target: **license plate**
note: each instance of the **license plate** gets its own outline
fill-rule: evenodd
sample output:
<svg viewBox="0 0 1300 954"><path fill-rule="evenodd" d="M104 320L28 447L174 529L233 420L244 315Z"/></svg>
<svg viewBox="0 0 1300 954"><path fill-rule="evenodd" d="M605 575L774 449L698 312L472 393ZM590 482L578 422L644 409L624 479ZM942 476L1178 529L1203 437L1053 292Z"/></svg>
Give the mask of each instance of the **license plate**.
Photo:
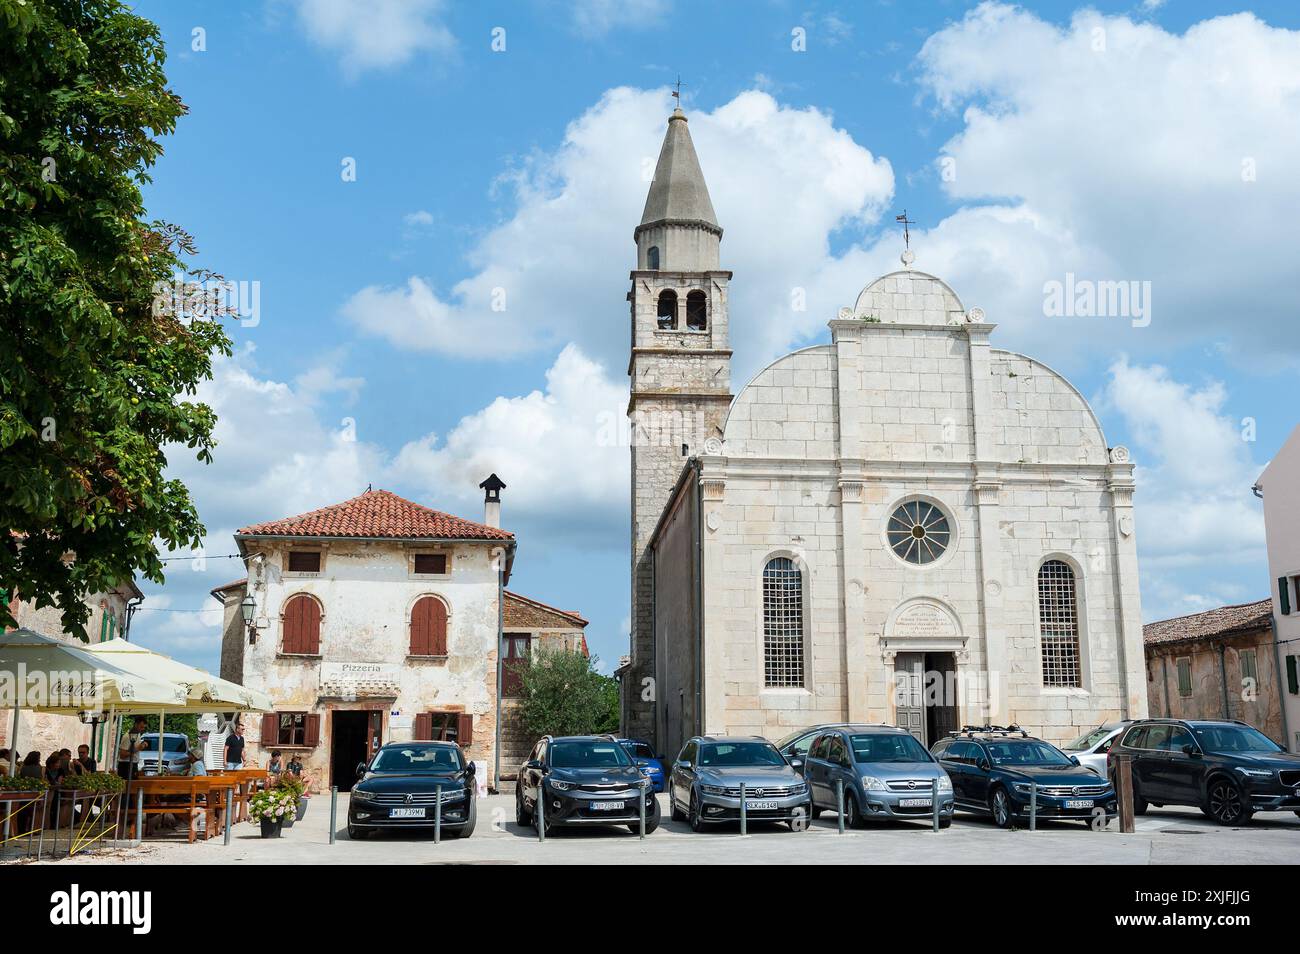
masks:
<svg viewBox="0 0 1300 954"><path fill-rule="evenodd" d="M1089 799L1084 800L1067 800L1064 804L1065 809L1091 809L1094 805L1094 801Z"/></svg>
<svg viewBox="0 0 1300 954"><path fill-rule="evenodd" d="M607 811L622 810L625 806L624 801L598 801L591 803L591 809L595 811Z"/></svg>
<svg viewBox="0 0 1300 954"><path fill-rule="evenodd" d="M776 810L779 804L773 800L747 800L745 804L747 811L753 811Z"/></svg>
<svg viewBox="0 0 1300 954"><path fill-rule="evenodd" d="M426 809L422 807L416 808L394 808L390 810L390 818L422 818L426 817Z"/></svg>
<svg viewBox="0 0 1300 954"><path fill-rule="evenodd" d="M927 798L904 798L899 801L900 807L907 808L911 808L930 807L932 803L931 799Z"/></svg>

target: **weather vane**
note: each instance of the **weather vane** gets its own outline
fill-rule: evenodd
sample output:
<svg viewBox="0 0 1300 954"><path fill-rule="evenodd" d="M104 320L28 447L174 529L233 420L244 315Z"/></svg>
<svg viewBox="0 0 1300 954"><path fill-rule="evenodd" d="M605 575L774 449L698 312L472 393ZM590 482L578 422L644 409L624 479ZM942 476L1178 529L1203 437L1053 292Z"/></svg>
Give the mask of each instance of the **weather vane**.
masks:
<svg viewBox="0 0 1300 954"><path fill-rule="evenodd" d="M679 75L674 89L671 94L672 97L677 100L677 108L680 109L681 101L681 91L682 83Z"/></svg>
<svg viewBox="0 0 1300 954"><path fill-rule="evenodd" d="M915 220L909 220L906 209L901 215L896 215L896 222L900 223L904 226L905 244L905 249L910 248L910 238L909 225L916 224Z"/></svg>

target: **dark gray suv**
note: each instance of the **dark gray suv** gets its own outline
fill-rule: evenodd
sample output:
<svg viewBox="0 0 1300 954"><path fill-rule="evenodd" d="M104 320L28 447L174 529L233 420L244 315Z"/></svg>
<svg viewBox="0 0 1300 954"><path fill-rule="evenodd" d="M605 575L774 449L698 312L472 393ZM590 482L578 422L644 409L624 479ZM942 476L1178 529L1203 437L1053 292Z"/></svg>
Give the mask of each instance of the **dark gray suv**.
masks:
<svg viewBox="0 0 1300 954"><path fill-rule="evenodd" d="M770 742L760 737L734 737L698 736L687 741L672 767L668 788L671 816L674 821L688 820L693 830L700 831L706 824L739 820L742 782L747 821L784 821L796 832L806 828L809 812L808 790L805 781Z"/></svg>
<svg viewBox="0 0 1300 954"><path fill-rule="evenodd" d="M843 791L845 822L852 827L861 827L870 820L931 818L933 811L933 783L937 778L939 786L940 827L950 826L955 806L952 784L947 772L916 738L904 729L881 725L849 725L827 729L815 739L804 762L803 773L809 784L813 818L823 810L837 811L840 785Z"/></svg>

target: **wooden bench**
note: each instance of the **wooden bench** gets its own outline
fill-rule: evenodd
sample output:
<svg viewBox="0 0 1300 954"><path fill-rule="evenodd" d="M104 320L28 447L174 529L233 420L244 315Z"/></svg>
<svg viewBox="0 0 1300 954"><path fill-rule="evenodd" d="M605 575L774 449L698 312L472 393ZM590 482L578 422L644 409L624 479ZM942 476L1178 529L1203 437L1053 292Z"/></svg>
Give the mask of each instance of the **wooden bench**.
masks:
<svg viewBox="0 0 1300 954"><path fill-rule="evenodd" d="M193 843L198 836L198 819L205 818L204 838L211 838L222 831L227 818L225 794L230 785L230 779L217 776L140 777L132 781L132 788L144 792L143 812L145 816L171 814L183 819L188 818L188 842ZM130 824L136 824L133 811ZM142 833L136 832L134 837L143 838Z"/></svg>

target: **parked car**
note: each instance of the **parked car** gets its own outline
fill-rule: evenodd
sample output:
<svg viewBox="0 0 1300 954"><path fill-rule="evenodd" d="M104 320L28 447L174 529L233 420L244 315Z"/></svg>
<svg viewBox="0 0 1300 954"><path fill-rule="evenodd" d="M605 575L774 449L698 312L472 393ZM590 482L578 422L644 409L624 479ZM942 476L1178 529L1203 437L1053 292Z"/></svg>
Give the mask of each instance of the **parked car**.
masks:
<svg viewBox="0 0 1300 954"><path fill-rule="evenodd" d="M810 787L811 814L814 819L824 810L836 811L838 806L838 785L842 785L845 823L854 828L864 827L869 819L930 818L933 811L933 780L939 780L940 826L949 827L954 813L953 786L947 772L914 736L901 728L879 725L851 725L827 730L816 737L803 764L803 774Z"/></svg>
<svg viewBox="0 0 1300 954"><path fill-rule="evenodd" d="M998 827L1006 828L1029 815L1031 799L1036 800L1036 814L1039 819L1078 819L1090 824L1104 813L1106 823L1117 811L1115 792L1107 779L1101 778L1056 747L1014 727L968 727L937 742L930 750L951 776L957 809L968 812L991 815Z"/></svg>
<svg viewBox="0 0 1300 954"><path fill-rule="evenodd" d="M190 744L188 736L183 733L165 732L163 738L162 765L163 774L183 774L188 771L189 765L188 755ZM136 753L136 771L138 775L157 775L159 766L159 734L155 732L145 732L140 737L146 748Z"/></svg>
<svg viewBox="0 0 1300 954"><path fill-rule="evenodd" d="M1135 813L1142 814L1148 806L1182 805L1198 807L1208 817L1223 825L1245 824L1258 811L1293 811L1300 817L1300 755L1290 753L1255 728L1241 721L1191 721L1158 719L1135 722L1110 749L1110 778L1116 779L1118 757L1131 757Z"/></svg>
<svg viewBox="0 0 1300 954"><path fill-rule="evenodd" d="M464 838L472 834L476 824L476 806L475 765L464 759L458 746L452 742L397 742L383 745L369 762L358 766L359 779L351 790L348 808L347 828L349 837L360 840L377 830L406 829L433 830L438 821L437 806L441 799L441 826L443 833Z"/></svg>
<svg viewBox="0 0 1300 954"><path fill-rule="evenodd" d="M635 763L651 781L656 793L661 793L665 790L666 782L666 774L662 758L647 741L627 738L615 738L621 744Z"/></svg>
<svg viewBox="0 0 1300 954"><path fill-rule="evenodd" d="M639 832L641 807L637 799L644 799L646 832L653 832L660 823L660 810L651 782L619 742L610 736L583 736L555 737L547 736L540 739L519 771L516 789L516 822L521 825L538 825L538 799L545 799L544 816L546 831L559 826L602 825L626 825L634 834Z"/></svg>
<svg viewBox="0 0 1300 954"><path fill-rule="evenodd" d="M1115 739L1135 720L1120 720L1105 723L1088 731L1072 742L1062 748L1065 753L1078 759L1083 766L1092 770L1099 776L1107 777L1107 754Z"/></svg>
<svg viewBox="0 0 1300 954"><path fill-rule="evenodd" d="M669 803L672 820L687 820L697 833L707 824L738 820L740 816L741 784L745 785L745 802L747 821L759 822L784 821L795 831L804 830L811 814L807 784L772 743L760 737L734 737L696 736L686 743L675 761L670 774Z"/></svg>
<svg viewBox="0 0 1300 954"><path fill-rule="evenodd" d="M787 760L797 759L801 761L805 759L812 744L821 733L829 729L843 727L851 723L829 723L810 726L793 732L775 743L777 748Z"/></svg>

